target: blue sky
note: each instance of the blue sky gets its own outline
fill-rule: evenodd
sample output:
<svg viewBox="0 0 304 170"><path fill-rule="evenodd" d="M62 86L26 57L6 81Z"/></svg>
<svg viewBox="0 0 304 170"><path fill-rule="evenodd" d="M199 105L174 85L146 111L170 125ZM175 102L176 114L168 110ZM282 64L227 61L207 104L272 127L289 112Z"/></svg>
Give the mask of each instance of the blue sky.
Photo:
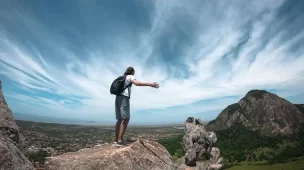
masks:
<svg viewBox="0 0 304 170"><path fill-rule="evenodd" d="M65 119L91 120L99 122L115 122L114 103L115 97L109 93L110 83L130 65L136 69L136 78L140 81L157 82L161 85L159 89L133 86L131 102L131 124L182 123L189 116L199 117L203 120L212 120L229 104L236 102L251 89L264 89L275 93L294 103L304 103L304 13L304 1L262 0L245 1L241 0L219 1L210 1L194 0L190 2L174 0L131 0L127 1L103 0L48 1L28 0L0 0L0 76L3 86L3 92L12 111L19 114L44 116Z"/></svg>

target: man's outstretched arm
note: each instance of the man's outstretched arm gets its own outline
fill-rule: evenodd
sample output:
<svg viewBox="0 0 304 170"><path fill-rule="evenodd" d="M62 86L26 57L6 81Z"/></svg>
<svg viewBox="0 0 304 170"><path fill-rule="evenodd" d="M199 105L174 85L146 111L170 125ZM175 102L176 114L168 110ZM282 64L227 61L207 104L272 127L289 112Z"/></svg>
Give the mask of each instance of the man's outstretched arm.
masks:
<svg viewBox="0 0 304 170"><path fill-rule="evenodd" d="M136 80L132 80L132 83L136 85L137 86L148 86L158 88L159 85L155 82L153 83L145 82L141 82Z"/></svg>

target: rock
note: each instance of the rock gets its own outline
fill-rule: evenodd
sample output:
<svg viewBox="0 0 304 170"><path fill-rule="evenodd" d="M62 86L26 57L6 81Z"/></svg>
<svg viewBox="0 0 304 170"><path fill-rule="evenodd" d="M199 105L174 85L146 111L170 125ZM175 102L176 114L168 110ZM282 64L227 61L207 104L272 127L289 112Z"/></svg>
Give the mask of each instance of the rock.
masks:
<svg viewBox="0 0 304 170"><path fill-rule="evenodd" d="M144 169L155 170L175 170L176 168L172 161L172 159L168 152L163 146L156 142L148 140L137 140L128 146L122 147L118 147L110 145L104 145L99 147L76 152L65 153L65 154L54 157L48 157L45 163L45 170L65 170L70 169L77 170L98 169L117 170L115 169L134 170L140 170Z"/></svg>
<svg viewBox="0 0 304 170"><path fill-rule="evenodd" d="M0 138L0 170L33 170L34 168L30 161L24 156L21 152L12 142L8 142L7 140L2 140L4 139Z"/></svg>
<svg viewBox="0 0 304 170"><path fill-rule="evenodd" d="M223 169L223 165L221 164L213 164L209 166L207 170L219 170Z"/></svg>
<svg viewBox="0 0 304 170"><path fill-rule="evenodd" d="M210 153L212 157L210 159L210 164L208 168L208 170L219 170L223 168L222 162L223 164L223 158L220 158L220 150L218 148L214 147L212 147L211 153Z"/></svg>
<svg viewBox="0 0 304 170"><path fill-rule="evenodd" d="M188 123L193 123L194 119L194 117L188 117L186 121Z"/></svg>
<svg viewBox="0 0 304 170"><path fill-rule="evenodd" d="M185 164L189 166L196 166L196 158L197 158L196 154L195 149L190 148L190 149L187 150L185 157Z"/></svg>
<svg viewBox="0 0 304 170"><path fill-rule="evenodd" d="M198 119L194 119L193 117L189 117L185 122L185 128L184 132L185 132L183 139L184 147L186 153L182 160L177 161L176 165L178 168L178 170L199 170L220 169L224 168L222 164L223 160L220 156L220 149L213 147L214 144L217 140L216 134L213 132L207 132L203 126L202 122Z"/></svg>
<svg viewBox="0 0 304 170"><path fill-rule="evenodd" d="M13 118L11 111L8 106L2 93L2 89L0 87L0 156L0 170L30 170L34 169L34 168L30 161L25 157L23 153L22 153L24 149L23 144L23 139L19 132L19 128L17 127L16 123ZM1 82L0 85L1 87Z"/></svg>
<svg viewBox="0 0 304 170"><path fill-rule="evenodd" d="M210 153L212 157L211 159L210 157L210 161L212 164L216 164L218 162L220 155L220 150L218 148L212 147L211 153Z"/></svg>
<svg viewBox="0 0 304 170"><path fill-rule="evenodd" d="M218 159L219 160L215 163L218 164L223 164L223 158L222 158Z"/></svg>

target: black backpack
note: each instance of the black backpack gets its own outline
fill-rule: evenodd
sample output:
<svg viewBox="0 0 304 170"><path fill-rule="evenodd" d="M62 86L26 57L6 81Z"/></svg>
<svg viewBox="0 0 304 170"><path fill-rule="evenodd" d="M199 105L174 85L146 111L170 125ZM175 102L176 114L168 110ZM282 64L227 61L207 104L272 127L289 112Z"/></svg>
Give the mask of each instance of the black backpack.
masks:
<svg viewBox="0 0 304 170"><path fill-rule="evenodd" d="M120 76L113 81L110 88L110 93L114 95L120 95L124 90L130 86L131 86L132 83L131 83L125 87L124 86L125 81L126 79L126 75L122 75L124 76Z"/></svg>

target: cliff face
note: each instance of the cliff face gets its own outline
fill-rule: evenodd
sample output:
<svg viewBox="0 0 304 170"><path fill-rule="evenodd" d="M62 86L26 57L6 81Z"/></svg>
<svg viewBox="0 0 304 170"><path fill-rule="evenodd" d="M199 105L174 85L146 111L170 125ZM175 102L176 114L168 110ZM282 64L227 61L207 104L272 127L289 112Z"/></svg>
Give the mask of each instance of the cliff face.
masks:
<svg viewBox="0 0 304 170"><path fill-rule="evenodd" d="M267 135L279 135L289 135L293 134L298 131L298 130L304 122L304 113L301 112L302 105L297 106L284 99L280 97L275 94L262 90L252 90L247 93L245 97L244 97L237 103L230 105L221 112L215 120L208 123L206 128L212 130L221 130L226 129L232 126L236 123L240 123L253 130L258 130Z"/></svg>
<svg viewBox="0 0 304 170"><path fill-rule="evenodd" d="M2 89L0 88L0 156L0 169L3 170L25 170L34 169L34 168L28 159L24 156L22 152L23 148L22 147L22 141L23 143L22 137L19 132L19 130L12 116L11 110L9 108L2 93ZM0 82L0 86L1 88L1 80Z"/></svg>

